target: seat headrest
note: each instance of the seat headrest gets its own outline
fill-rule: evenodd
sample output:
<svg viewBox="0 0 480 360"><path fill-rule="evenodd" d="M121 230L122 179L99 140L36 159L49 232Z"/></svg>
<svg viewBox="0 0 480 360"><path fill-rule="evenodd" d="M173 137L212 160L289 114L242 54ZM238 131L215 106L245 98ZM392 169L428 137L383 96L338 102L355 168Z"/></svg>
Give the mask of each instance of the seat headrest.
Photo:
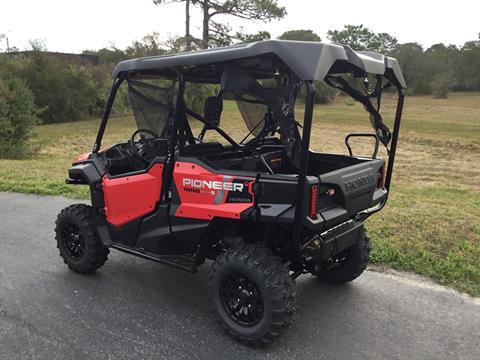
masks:
<svg viewBox="0 0 480 360"><path fill-rule="evenodd" d="M223 101L222 97L218 96L212 96L207 98L206 99L204 105L204 119L208 127L209 126L219 126L220 122L221 115L223 108Z"/></svg>

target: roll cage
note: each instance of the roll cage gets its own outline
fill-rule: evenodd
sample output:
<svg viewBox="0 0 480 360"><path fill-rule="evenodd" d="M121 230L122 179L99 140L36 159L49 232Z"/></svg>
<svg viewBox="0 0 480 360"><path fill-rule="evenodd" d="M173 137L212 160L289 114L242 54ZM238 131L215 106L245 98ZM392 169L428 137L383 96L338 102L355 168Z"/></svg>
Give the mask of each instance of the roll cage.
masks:
<svg viewBox="0 0 480 360"><path fill-rule="evenodd" d="M305 199L304 189L306 182L315 93L315 81L321 80L347 94L362 104L370 116L375 132L375 140L380 142L387 148L388 160L385 178L385 189L390 189L406 86L396 59L369 52L355 52L347 46L316 43L273 40L250 44L175 55L153 57L126 61L119 64L113 74L114 80L92 152L98 153L117 91L122 83L131 77L140 77L163 76L176 80L178 84L173 125L169 135L169 145L164 174L171 174L174 163L174 156L177 146L183 146L191 135L186 115L205 123L205 119L186 107L184 99L186 81L193 81L223 84L226 71L232 68L254 75L258 79L286 72L295 77L298 84L303 83L306 89L306 96L303 128L298 150L298 183L295 204L302 204ZM397 90L398 98L392 132L384 125L380 112L381 97L384 90L392 86ZM347 73L356 78L365 78L372 74L376 80L374 90L370 91L366 85L363 91L355 88L341 75ZM296 205L292 246L300 254L301 246L302 207ZM360 216L364 218L381 209L386 202L386 198L380 207L363 212ZM234 141L218 126L212 127L234 145ZM169 184L172 180L167 178L165 183ZM302 52L302 60L297 56ZM383 79L388 80L384 85ZM163 191L168 191L166 186Z"/></svg>

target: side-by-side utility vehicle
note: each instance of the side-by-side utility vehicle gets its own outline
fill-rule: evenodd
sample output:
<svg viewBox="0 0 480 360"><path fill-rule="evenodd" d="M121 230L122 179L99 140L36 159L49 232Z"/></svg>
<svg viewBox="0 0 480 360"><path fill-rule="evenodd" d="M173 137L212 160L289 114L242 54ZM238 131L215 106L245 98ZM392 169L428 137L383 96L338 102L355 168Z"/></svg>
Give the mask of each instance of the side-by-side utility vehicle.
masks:
<svg viewBox="0 0 480 360"><path fill-rule="evenodd" d="M118 64L113 73L114 82L92 152L78 157L69 170L67 183L89 185L92 205L78 204L63 209L56 220L56 239L60 254L70 269L79 273L92 273L103 265L111 248L191 272L208 260L212 260L209 278L209 297L219 321L230 335L246 343L257 344L269 343L293 320L296 310L295 278L308 272L324 282L338 284L352 281L364 271L369 260L370 243L364 229L364 220L385 206L391 181L404 97L405 82L396 59L372 52L354 51L350 47L323 43L271 40L208 50L127 60ZM310 151L310 144L316 85L321 81L363 104L373 128L372 133L353 133L346 136L346 155ZM106 148L101 145L116 95L130 104L137 128L126 141ZM388 88L388 97L398 99L392 132L379 114L381 95ZM359 136L371 138L373 155L360 156L353 154L351 139ZM378 157L378 146L386 147L385 159ZM321 149L322 132L316 134ZM118 91L122 83L129 91ZM243 127L247 136L238 137ZM295 113L301 113L303 119L295 119ZM124 129L116 124L114 130Z"/></svg>

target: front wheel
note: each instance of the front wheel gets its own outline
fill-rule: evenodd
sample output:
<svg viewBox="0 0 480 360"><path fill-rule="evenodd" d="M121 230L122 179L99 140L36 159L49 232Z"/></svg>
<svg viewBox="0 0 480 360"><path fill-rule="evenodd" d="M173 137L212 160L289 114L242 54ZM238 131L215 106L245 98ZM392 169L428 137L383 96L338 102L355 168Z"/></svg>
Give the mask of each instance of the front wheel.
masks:
<svg viewBox="0 0 480 360"><path fill-rule="evenodd" d="M209 296L219 321L228 333L238 340L251 344L268 344L276 337L280 335L281 331L290 324L293 320L296 309L296 296L294 282L290 276L288 267L283 263L279 257L273 255L269 249L253 245L237 245L218 256L212 266L209 278Z"/></svg>
<svg viewBox="0 0 480 360"><path fill-rule="evenodd" d="M86 274L94 272L104 264L107 259L109 249L103 246L96 231L94 223L94 212L92 207L84 204L76 204L67 207L62 210L57 217L55 230L57 246L61 256L70 269L78 273Z"/></svg>

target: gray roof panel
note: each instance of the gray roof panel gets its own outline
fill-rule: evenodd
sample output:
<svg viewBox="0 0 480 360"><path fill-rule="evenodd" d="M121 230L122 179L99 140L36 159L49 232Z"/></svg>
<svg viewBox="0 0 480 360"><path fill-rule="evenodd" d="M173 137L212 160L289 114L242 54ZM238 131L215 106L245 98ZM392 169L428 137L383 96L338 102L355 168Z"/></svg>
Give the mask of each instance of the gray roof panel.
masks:
<svg viewBox="0 0 480 360"><path fill-rule="evenodd" d="M120 73L141 70L158 70L171 67L193 65L201 65L254 57L269 54L276 54L301 80L323 80L336 61L344 61L367 73L383 75L388 69L392 70L400 86L406 87L404 79L397 60L378 53L367 51L360 51L356 52L348 46L315 42L308 42L277 40L268 40L258 42L204 50L134 59L120 62L114 70L113 76L117 77Z"/></svg>

